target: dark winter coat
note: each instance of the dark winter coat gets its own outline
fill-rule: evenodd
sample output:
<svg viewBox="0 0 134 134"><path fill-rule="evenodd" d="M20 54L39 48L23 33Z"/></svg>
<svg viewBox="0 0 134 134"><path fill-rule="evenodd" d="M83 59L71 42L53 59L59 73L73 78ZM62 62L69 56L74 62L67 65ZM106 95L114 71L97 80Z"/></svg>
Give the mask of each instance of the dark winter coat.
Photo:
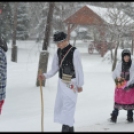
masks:
<svg viewBox="0 0 134 134"><path fill-rule="evenodd" d="M0 46L0 101L5 99L6 95L6 88L7 74L7 61L5 52Z"/></svg>
<svg viewBox="0 0 134 134"><path fill-rule="evenodd" d="M0 38L0 46L6 53L8 49L8 47L6 41L5 41Z"/></svg>

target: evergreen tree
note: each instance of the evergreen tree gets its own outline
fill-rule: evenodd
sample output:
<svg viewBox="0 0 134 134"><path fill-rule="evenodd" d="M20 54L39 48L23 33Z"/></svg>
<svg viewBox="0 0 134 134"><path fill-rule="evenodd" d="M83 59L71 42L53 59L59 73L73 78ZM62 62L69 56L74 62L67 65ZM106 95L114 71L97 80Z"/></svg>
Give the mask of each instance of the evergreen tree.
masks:
<svg viewBox="0 0 134 134"><path fill-rule="evenodd" d="M20 40L24 40L28 39L29 35L29 18L28 17L26 4L23 2L24 3L20 2L18 6L17 17L17 33L16 38Z"/></svg>
<svg viewBox="0 0 134 134"><path fill-rule="evenodd" d="M11 31L12 33L11 28L12 22L11 24L12 18L11 8L9 2L0 2L0 37L5 40L8 41L9 41L9 40L11 36Z"/></svg>
<svg viewBox="0 0 134 134"><path fill-rule="evenodd" d="M48 9L49 9L48 6L49 3L44 3L44 7L41 8L40 13L40 19L37 21L39 21L36 27L35 27L38 32L37 37L37 42L41 40L43 38L44 38L45 31L47 19Z"/></svg>

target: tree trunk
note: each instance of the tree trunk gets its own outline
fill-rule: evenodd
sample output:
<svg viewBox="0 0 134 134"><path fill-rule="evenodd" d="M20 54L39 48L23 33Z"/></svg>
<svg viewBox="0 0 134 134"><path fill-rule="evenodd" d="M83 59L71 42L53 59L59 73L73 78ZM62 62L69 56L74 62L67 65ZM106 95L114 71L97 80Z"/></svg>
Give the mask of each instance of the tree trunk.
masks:
<svg viewBox="0 0 134 134"><path fill-rule="evenodd" d="M117 60L117 52L119 44L119 40L117 43L117 44L114 54L114 59L112 67L112 70L113 72L116 66Z"/></svg>
<svg viewBox="0 0 134 134"><path fill-rule="evenodd" d="M14 7L14 26L13 33L12 44L11 57L11 61L16 62L17 62L17 52L16 39L16 34L17 20L17 10L18 2L15 2Z"/></svg>
<svg viewBox="0 0 134 134"><path fill-rule="evenodd" d="M124 41L125 40L121 41L121 48L124 49Z"/></svg>
<svg viewBox="0 0 134 134"><path fill-rule="evenodd" d="M47 17L47 22L45 32L45 36L44 38L42 50L46 50L46 51L42 51L40 55L39 62L38 71L38 73L40 69L42 69L42 73L46 73L47 69L48 59L49 53L47 52L48 45L49 47L50 36L52 23L53 17L54 8L55 4L54 2L49 2L49 9ZM36 85L36 86L40 86L39 83L38 79L38 75L37 74ZM47 81L43 80L42 82L42 86L45 86L45 82Z"/></svg>
<svg viewBox="0 0 134 134"><path fill-rule="evenodd" d="M133 52L134 42L132 38L132 45L131 52L133 56Z"/></svg>
<svg viewBox="0 0 134 134"><path fill-rule="evenodd" d="M38 77L39 69L42 69L42 72L47 72L47 68L48 60L49 53L45 50L41 52L40 55L39 62L38 71L37 75L36 86L40 86L39 85ZM42 86L45 86L45 80L42 81Z"/></svg>
<svg viewBox="0 0 134 134"><path fill-rule="evenodd" d="M113 55L113 50L112 52L113 48L113 42L114 44L113 40L113 36L110 41L110 45L109 45L111 56L111 61L113 64L113 58L114 60Z"/></svg>
<svg viewBox="0 0 134 134"><path fill-rule="evenodd" d="M113 53L111 47L110 48L111 58L111 62L113 62Z"/></svg>
<svg viewBox="0 0 134 134"><path fill-rule="evenodd" d="M54 5L56 4L53 2L49 2L49 9L47 17L47 20L45 32L45 36L43 44L42 50L47 50L49 44L51 29L53 17Z"/></svg>
<svg viewBox="0 0 134 134"><path fill-rule="evenodd" d="M79 27L78 25L77 33L76 37L74 39L73 45L75 48L76 44L77 38L79 35Z"/></svg>

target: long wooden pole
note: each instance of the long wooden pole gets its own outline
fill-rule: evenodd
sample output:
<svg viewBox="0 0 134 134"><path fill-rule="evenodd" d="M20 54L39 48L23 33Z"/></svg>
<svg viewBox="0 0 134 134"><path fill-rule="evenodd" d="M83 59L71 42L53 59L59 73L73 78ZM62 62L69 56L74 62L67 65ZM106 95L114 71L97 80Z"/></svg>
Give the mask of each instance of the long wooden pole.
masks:
<svg viewBox="0 0 134 134"><path fill-rule="evenodd" d="M42 80L39 79L40 88L41 102L41 130L43 133L44 129L44 104L43 95L42 84ZM42 74L42 70L40 68L39 73L40 74Z"/></svg>

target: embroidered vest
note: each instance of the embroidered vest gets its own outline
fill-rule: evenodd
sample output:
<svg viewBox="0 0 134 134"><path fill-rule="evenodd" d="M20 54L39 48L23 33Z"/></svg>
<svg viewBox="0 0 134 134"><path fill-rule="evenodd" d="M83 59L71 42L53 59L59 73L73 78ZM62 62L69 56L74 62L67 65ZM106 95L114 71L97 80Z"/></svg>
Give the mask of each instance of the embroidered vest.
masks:
<svg viewBox="0 0 134 134"><path fill-rule="evenodd" d="M64 56L69 49L71 48L71 49L63 61L61 66L59 70L59 76L62 80L62 72L66 73L64 74L68 74L72 75L72 79L73 78L77 77L75 75L75 71L73 63L73 54L76 48L69 44L68 46L62 49L59 48L57 51L58 56L59 60L59 67L61 62L61 61Z"/></svg>

